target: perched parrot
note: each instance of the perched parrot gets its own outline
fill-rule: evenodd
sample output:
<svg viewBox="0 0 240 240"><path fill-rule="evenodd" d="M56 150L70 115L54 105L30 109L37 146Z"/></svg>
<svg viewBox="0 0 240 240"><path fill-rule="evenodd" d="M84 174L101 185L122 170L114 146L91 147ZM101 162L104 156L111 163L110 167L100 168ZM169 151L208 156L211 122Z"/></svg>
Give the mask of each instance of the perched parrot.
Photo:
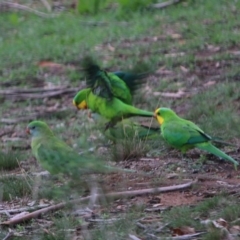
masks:
<svg viewBox="0 0 240 240"><path fill-rule="evenodd" d="M179 117L175 112L168 108L158 108L155 112L155 116L161 126L161 133L163 137L171 146L180 150L184 153L188 150L196 147L197 148L213 154L221 158L229 161L233 163L235 167L240 164L238 162L217 148L212 144L212 138L201 130L199 127L192 122Z"/></svg>
<svg viewBox="0 0 240 240"><path fill-rule="evenodd" d="M31 136L31 146L33 154L39 162L41 166L52 174L63 173L72 176L81 176L81 174L92 173L119 172L136 172L131 170L112 167L106 165L102 162L90 156L81 156L63 141L57 138L45 122L39 121L33 121L27 126L27 131Z"/></svg>
<svg viewBox="0 0 240 240"><path fill-rule="evenodd" d="M95 64L91 58L86 58L84 61L84 70L86 74L87 82L89 88L81 90L73 99L73 103L76 107L80 109L84 109L89 108L93 112L98 113L110 121L106 126L106 128L113 126L119 121L125 118L136 116L149 117L153 117L153 113L151 112L139 109L131 105L132 103L132 93L137 87L139 83L137 79L137 75L124 73L124 72L111 73L101 70L99 66ZM118 77L118 75L122 77L125 81Z"/></svg>

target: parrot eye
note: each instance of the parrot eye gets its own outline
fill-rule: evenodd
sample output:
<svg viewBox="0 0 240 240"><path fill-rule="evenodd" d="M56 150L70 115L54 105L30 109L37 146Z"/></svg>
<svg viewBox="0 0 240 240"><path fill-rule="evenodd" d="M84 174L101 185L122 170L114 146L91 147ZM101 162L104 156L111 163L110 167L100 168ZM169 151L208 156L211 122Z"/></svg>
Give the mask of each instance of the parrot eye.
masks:
<svg viewBox="0 0 240 240"><path fill-rule="evenodd" d="M36 127L37 126L33 126L32 129L34 130Z"/></svg>

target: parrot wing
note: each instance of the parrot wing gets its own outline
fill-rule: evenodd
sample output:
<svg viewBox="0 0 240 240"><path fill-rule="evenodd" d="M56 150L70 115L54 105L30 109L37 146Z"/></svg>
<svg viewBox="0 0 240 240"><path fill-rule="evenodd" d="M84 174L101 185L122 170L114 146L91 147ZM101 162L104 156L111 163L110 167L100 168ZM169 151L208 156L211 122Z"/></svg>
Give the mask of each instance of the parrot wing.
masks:
<svg viewBox="0 0 240 240"><path fill-rule="evenodd" d="M77 153L76 153L67 145L63 142L58 139L53 138L50 142L48 138L46 141L42 141L39 145L36 151L36 156L43 168L47 169L50 173L54 174L62 172L70 172L76 165L78 157Z"/></svg>
<svg viewBox="0 0 240 240"><path fill-rule="evenodd" d="M88 87L90 87L92 89L92 93L97 96L107 99L112 99L113 95L114 96L109 76L108 76L107 72L103 71L94 61L91 57L85 57L83 61L83 68L85 72L86 76L86 80Z"/></svg>
<svg viewBox="0 0 240 240"><path fill-rule="evenodd" d="M182 121L176 120L178 121L172 121L167 124L164 124L162 130L163 137L165 138L167 142L173 146L180 149L184 146L189 145L189 146L205 142L210 140L210 137L204 133L201 129L191 122L187 121Z"/></svg>

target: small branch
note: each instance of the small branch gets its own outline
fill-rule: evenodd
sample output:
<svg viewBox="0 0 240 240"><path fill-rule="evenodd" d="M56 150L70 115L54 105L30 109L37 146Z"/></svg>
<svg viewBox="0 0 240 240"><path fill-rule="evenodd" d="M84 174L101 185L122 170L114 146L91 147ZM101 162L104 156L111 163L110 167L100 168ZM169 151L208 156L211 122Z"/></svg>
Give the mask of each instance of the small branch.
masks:
<svg viewBox="0 0 240 240"><path fill-rule="evenodd" d="M2 239L5 240L11 239L14 234L13 231L10 230L7 235Z"/></svg>
<svg viewBox="0 0 240 240"><path fill-rule="evenodd" d="M160 240L189 240L193 239L193 238L203 234L205 234L205 232L198 232L200 233L189 234L180 236L172 237L158 237L153 234L146 234L149 236L153 238L153 239Z"/></svg>
<svg viewBox="0 0 240 240"><path fill-rule="evenodd" d="M4 210L0 210L0 214L4 214L3 213L8 215L10 214L14 214L22 212L26 212L40 209L45 208L49 206L49 204L41 204L43 205L39 205L30 207L26 207L15 209Z"/></svg>
<svg viewBox="0 0 240 240"><path fill-rule="evenodd" d="M48 11L49 12L51 12L51 6L48 2L47 0L41 0L41 1Z"/></svg>
<svg viewBox="0 0 240 240"><path fill-rule="evenodd" d="M27 89L21 88L15 88L8 90L0 90L0 95L15 95L19 93L21 94L24 93L38 93L53 92L66 89L69 89L68 86L64 86L64 87L45 88L31 88ZM73 90L77 91L79 89L70 89Z"/></svg>
<svg viewBox="0 0 240 240"><path fill-rule="evenodd" d="M141 240L141 239L135 236L135 235L130 234L128 235L131 240Z"/></svg>
<svg viewBox="0 0 240 240"><path fill-rule="evenodd" d="M41 17L48 18L56 17L58 15L54 14L47 14L33 9L23 5L17 4L19 3L7 2L1 2L0 4L0 8L2 7L3 9L3 7L15 9L25 11L36 14L37 15Z"/></svg>
<svg viewBox="0 0 240 240"><path fill-rule="evenodd" d="M170 1L159 3L150 5L151 8L158 9L162 9L174 4L180 3L182 1L180 0L170 0Z"/></svg>
<svg viewBox="0 0 240 240"><path fill-rule="evenodd" d="M46 98L55 97L64 94L75 93L79 90L77 90L74 88L64 88L66 89L62 89L54 90L56 89L45 90L45 92L43 88L41 92L40 89L25 89L7 90L3 91L5 90L0 91L0 94L4 97L9 99L10 98L17 98L18 100L33 99Z"/></svg>
<svg viewBox="0 0 240 240"><path fill-rule="evenodd" d="M25 122L39 118L51 116L54 114L59 113L63 113L69 110L67 109L60 109L62 110L55 111L51 111L47 112L37 113L24 117L19 117L16 119L10 119L4 118L0 119L0 123L13 124L15 124L21 122Z"/></svg>
<svg viewBox="0 0 240 240"><path fill-rule="evenodd" d="M190 187L197 182L196 180L187 183L178 185L172 186L163 187L146 189L129 191L118 192L114 192L106 194L107 195L101 194L96 194L96 199L98 199L104 197L108 199L129 198L135 196L150 194L154 194L172 191L182 190ZM91 196L87 196L89 197L85 197L66 202L61 203L48 207L41 209L25 215L16 219L11 219L8 221L2 222L1 225L13 225L30 220L31 219L36 218L45 213L56 211L63 208L67 206L75 204L82 202L88 201L93 197Z"/></svg>

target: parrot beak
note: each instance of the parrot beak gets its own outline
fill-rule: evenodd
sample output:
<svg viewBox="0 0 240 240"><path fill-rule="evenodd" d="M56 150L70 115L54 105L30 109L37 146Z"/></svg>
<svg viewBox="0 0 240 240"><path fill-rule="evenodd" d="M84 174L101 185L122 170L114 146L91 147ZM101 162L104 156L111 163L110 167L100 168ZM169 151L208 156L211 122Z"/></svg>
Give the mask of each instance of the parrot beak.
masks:
<svg viewBox="0 0 240 240"><path fill-rule="evenodd" d="M30 134L30 129L28 128L26 128L26 133L29 134Z"/></svg>
<svg viewBox="0 0 240 240"><path fill-rule="evenodd" d="M155 116L153 117L157 119L157 116L156 111L153 116Z"/></svg>

